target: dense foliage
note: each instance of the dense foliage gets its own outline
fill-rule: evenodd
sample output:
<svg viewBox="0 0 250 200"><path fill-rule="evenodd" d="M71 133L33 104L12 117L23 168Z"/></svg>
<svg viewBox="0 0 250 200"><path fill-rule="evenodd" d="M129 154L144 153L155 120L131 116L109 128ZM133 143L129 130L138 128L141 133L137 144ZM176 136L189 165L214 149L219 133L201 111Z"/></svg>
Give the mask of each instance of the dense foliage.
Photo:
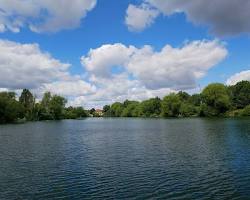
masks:
<svg viewBox="0 0 250 200"><path fill-rule="evenodd" d="M229 89L231 101L234 107L240 109L241 109L245 107L250 104L250 82L248 81L243 81L239 82L235 85L234 86L230 86Z"/></svg>
<svg viewBox="0 0 250 200"><path fill-rule="evenodd" d="M49 120L72 119L84 118L82 117L87 117L87 112L81 107L74 108L72 107L65 108L67 101L66 99L60 96L56 95L52 95L48 92L45 93L41 101L42 102L36 102L36 100L32 93L28 89L24 89L18 101L15 93L11 92L0 92L0 123L12 123L20 121L26 121Z"/></svg>
<svg viewBox="0 0 250 200"><path fill-rule="evenodd" d="M122 103L116 102L111 105L107 105L103 107L104 116L109 117L182 117L203 116L207 117L220 116L250 116L250 82L246 81L242 81L234 85L229 87L219 83L213 83L207 86L200 94L196 94L190 95L186 92L172 93L166 96L162 99L158 98L158 97L147 100L141 102L135 101L126 101Z"/></svg>
<svg viewBox="0 0 250 200"><path fill-rule="evenodd" d="M230 99L229 94L228 88L222 84L216 83L212 84L211 84L204 89L201 95L204 103L201 108L201 111L202 115L209 116L218 116L222 114L223 114L230 109L231 103Z"/></svg>
<svg viewBox="0 0 250 200"><path fill-rule="evenodd" d="M0 95L0 123L10 123L15 122L16 119L25 117L24 116L24 108L21 103L16 100L15 97L15 93L11 92L1 92Z"/></svg>

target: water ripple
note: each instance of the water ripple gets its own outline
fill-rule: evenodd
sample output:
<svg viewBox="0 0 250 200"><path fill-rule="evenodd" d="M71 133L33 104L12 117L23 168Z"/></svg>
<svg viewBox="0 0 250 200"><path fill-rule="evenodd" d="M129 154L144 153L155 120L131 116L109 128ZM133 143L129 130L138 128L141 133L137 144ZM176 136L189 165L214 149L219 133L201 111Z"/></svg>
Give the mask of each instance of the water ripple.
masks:
<svg viewBox="0 0 250 200"><path fill-rule="evenodd" d="M249 120L234 120L230 119L220 120L193 119L173 120L107 119L89 119L82 121L43 122L25 124L18 126L14 125L0 126L0 199L116 199L222 199L247 199L250 195L250 139L249 135L250 125Z"/></svg>

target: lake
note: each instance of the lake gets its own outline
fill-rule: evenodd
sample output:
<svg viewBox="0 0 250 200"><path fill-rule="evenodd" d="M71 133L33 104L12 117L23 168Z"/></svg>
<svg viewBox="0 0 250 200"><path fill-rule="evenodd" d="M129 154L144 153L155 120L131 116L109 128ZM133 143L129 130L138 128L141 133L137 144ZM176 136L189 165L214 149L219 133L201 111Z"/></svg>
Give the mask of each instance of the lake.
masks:
<svg viewBox="0 0 250 200"><path fill-rule="evenodd" d="M116 119L88 118L90 119L76 121L70 120L51 122L33 122L17 125L0 125L0 199L109 199L238 199L250 199L250 119L126 119L122 118Z"/></svg>

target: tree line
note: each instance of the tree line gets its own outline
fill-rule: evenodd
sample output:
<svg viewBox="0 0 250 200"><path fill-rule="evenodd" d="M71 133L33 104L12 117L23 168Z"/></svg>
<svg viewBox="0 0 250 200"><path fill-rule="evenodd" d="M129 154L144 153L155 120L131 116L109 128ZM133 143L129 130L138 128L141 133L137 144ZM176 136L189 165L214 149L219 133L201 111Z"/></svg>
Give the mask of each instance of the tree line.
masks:
<svg viewBox="0 0 250 200"><path fill-rule="evenodd" d="M190 95L188 93L181 91L177 93L172 93L166 96L162 99L158 98L159 97L149 99L141 102L135 101L131 101L127 100L122 103L116 102L111 105L107 105L103 107L104 116L109 117L199 117L220 117L250 116L250 81L242 81L232 86L227 86L220 83L213 83L208 85L200 94L196 94Z"/></svg>
<svg viewBox="0 0 250 200"><path fill-rule="evenodd" d="M127 100L122 103L120 102L116 102L111 105L107 105L103 107L103 117L168 117L215 117L220 116L225 117L246 116L250 116L250 81L242 81L232 86L228 86L218 83L209 84L200 94L195 94L191 95L185 92L181 91L177 93L172 93L166 96L162 100L158 97L153 98L140 102ZM59 120L64 119L77 119L92 116L97 117L100 115L93 109L88 111L81 107L66 107L67 100L63 97L46 92L40 102L37 102L33 94L28 89L24 89L18 99L14 92L0 92L0 123L11 123L21 121Z"/></svg>
<svg viewBox="0 0 250 200"><path fill-rule="evenodd" d="M81 107L65 107L67 100L63 97L57 95L53 95L49 92L46 92L43 96L42 100L40 102L36 102L36 100L34 96L28 89L24 89L21 94L18 100L14 92L0 92L0 123L12 123L20 121L33 121L50 120L73 119L82 118L88 116L87 112Z"/></svg>

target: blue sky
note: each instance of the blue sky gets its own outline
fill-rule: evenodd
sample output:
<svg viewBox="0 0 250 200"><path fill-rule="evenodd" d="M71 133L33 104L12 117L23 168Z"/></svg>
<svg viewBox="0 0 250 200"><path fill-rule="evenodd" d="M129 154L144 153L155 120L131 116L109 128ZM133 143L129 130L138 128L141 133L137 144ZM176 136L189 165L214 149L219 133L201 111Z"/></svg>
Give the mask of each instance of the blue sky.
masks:
<svg viewBox="0 0 250 200"><path fill-rule="evenodd" d="M25 72L31 71L37 79L33 81L26 81L31 77L22 75L22 70L18 69L20 75L23 82L19 81L15 84L8 86L8 82L15 82L18 76L0 81L0 88L19 91L23 85L39 95L46 90L66 96L72 105L81 105L87 107L100 107L107 103L124 100L128 98L140 100L154 96L162 96L172 91L183 89L189 91L196 91L199 84L203 87L212 82L220 82L230 84L243 79L250 80L250 27L247 23L244 30L237 30L237 25L233 31L224 28L223 31L219 26L227 27L228 21L218 23L213 21L207 16L201 16L200 21L192 16L199 16L203 13L195 14L197 5L194 0L192 5L187 7L178 5L169 5L161 0L129 0L118 1L114 0L82 0L83 4L75 7L83 6L82 10L70 13L68 14L80 13L72 19L81 22L73 27L58 13L55 24L59 24L55 31L54 24L50 24L44 28L41 23L50 22L49 15L53 15L54 9L61 5L41 5L41 9L47 9L48 17L41 16L21 11L14 4L16 0L12 4L10 0L10 5L6 6L4 1L0 4L0 8L7 13L7 17L0 17L0 23L5 27L0 36L2 43L2 51L7 49L13 53L6 41L10 42L20 48L26 48L24 44L38 44L38 55L43 57L47 52L50 56L42 59L55 60L59 62L54 66L50 63L51 72L37 74L48 61L44 60L37 67L34 61ZM209 57L203 57L208 63L205 69L200 70L202 66L196 66L198 61L190 63L186 66L184 61L177 63L167 55L179 50L178 56L188 59L195 55L185 54L184 47L197 48L199 44L202 48L208 48L210 41L215 43L209 51L216 51ZM142 65L143 59L139 54L150 50L142 50L146 44L150 46L152 59L147 61L150 66ZM181 64L180 70L185 70L175 78L185 80L185 73L190 74L189 80L183 81L172 80L171 72L174 71ZM46 73L51 74L63 64L70 64L65 69L59 68L60 75L45 80L43 77ZM0 56L0 67L2 74L7 74L7 69L15 70L14 66L9 66L1 60L7 59ZM157 65L159 61L159 68L164 68L164 72L170 71L170 75L160 77L161 82L157 80ZM231 0L219 5L218 13L229 4L234 4L236 0ZM9 58L8 62L18 63L19 58L16 54ZM21 65L25 65L29 60L29 53L24 55ZM18 26L11 20L15 17L22 20L22 25ZM237 15L231 23L232 27L239 16L238 21L244 24L248 22L242 22L242 17ZM164 52L158 55L166 45L170 45L173 50ZM113 56L114 51L125 51L119 55ZM14 26L19 30L13 31L7 26ZM197 45L190 47L194 41L200 41ZM119 84L112 89L109 85ZM147 67L149 67L148 73L152 75L152 79L147 73ZM206 53L205 49L197 50L197 52L201 51ZM88 54L91 48L94 54ZM196 76L196 73L202 73L202 76ZM126 82L134 77L133 82ZM102 48L105 44L110 46L106 48ZM150 17L150 13L155 13L155 15ZM34 24L35 30L30 29ZM86 9L86 2L90 3ZM182 12L175 12L176 8ZM136 49L130 49L129 45ZM157 54L158 58L152 58ZM132 9L128 12L130 5ZM210 28L214 26L215 31ZM78 85L83 86L76 89ZM117 87L121 89L117 92ZM191 68L195 67L196 71ZM125 83L126 87L122 88Z"/></svg>

